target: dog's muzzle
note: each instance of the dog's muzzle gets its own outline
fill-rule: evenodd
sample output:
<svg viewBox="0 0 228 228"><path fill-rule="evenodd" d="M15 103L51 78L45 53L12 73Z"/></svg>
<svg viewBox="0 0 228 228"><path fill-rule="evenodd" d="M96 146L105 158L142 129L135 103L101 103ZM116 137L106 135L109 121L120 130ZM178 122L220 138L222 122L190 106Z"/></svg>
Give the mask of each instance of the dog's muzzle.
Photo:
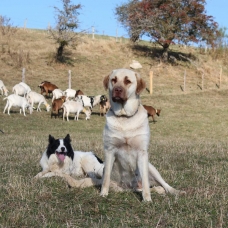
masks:
<svg viewBox="0 0 228 228"><path fill-rule="evenodd" d="M127 100L125 96L125 89L124 91L123 87L119 86L115 86L114 88L113 86L112 95L112 101L114 102L123 103Z"/></svg>

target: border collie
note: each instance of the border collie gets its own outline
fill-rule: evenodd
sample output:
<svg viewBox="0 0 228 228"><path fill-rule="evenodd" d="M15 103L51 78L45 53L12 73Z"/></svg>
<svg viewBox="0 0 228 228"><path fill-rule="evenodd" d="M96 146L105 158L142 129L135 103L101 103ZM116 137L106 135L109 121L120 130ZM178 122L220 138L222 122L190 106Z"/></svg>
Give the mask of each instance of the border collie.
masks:
<svg viewBox="0 0 228 228"><path fill-rule="evenodd" d="M102 160L97 157L93 152L74 151L71 145L71 139L68 133L65 138L61 139L55 139L53 136L49 135L49 143L47 148L44 152L41 158L40 162L41 168L42 166L42 171L37 174L35 178L49 177L56 176L64 176L65 174L76 177L81 176L87 176L94 179L98 179L102 178L104 165Z"/></svg>

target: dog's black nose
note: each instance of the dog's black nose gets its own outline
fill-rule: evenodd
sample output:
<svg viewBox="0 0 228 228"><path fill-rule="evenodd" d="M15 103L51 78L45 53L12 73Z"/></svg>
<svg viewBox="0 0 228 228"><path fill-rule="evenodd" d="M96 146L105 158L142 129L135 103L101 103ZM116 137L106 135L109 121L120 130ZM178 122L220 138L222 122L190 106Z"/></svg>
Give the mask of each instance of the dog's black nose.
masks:
<svg viewBox="0 0 228 228"><path fill-rule="evenodd" d="M64 152L65 152L65 147L61 147L61 151Z"/></svg>
<svg viewBox="0 0 228 228"><path fill-rule="evenodd" d="M120 93L123 91L122 87L115 87L114 90L115 92Z"/></svg>

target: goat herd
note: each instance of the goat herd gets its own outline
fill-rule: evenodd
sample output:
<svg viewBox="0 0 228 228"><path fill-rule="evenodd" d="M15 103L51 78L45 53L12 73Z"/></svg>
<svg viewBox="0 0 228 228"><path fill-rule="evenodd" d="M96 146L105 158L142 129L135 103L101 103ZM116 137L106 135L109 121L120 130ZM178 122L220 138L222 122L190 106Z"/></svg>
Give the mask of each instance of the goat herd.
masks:
<svg viewBox="0 0 228 228"><path fill-rule="evenodd" d="M7 108L8 114L10 116L10 110L12 106L20 107L20 112L23 111L24 116L26 116L25 109L29 109L30 115L35 108L33 104L38 104L37 111L41 111L40 107L42 103L46 106L46 110L49 111L51 109L51 119L54 115L55 118L60 116L60 112L62 109L62 116L64 121L65 117L69 122L69 114L74 112L75 116L74 119L78 120L80 112L84 112L86 116L86 120L89 119L92 112L93 107L99 104L100 106L100 116L106 114L110 107L109 101L105 95L89 96L85 95L81 90L67 89L64 92L55 85L50 82L46 81L41 82L39 86L41 90L41 94L31 90L31 89L26 83L22 82L14 86L12 90L13 94L8 96L8 91L1 79L0 81L0 92L6 96L3 100L8 100L3 112L4 114ZM154 123L155 123L155 115L159 116L162 109L156 109L151 106L143 105L148 113L148 117L151 116ZM52 102L51 107L47 102L43 94L45 93L46 99L52 92Z"/></svg>
<svg viewBox="0 0 228 228"><path fill-rule="evenodd" d="M26 83L22 82L15 85L12 90L13 94L8 96L8 92L9 92L3 82L0 79L0 94L7 96L2 100L7 100L3 113L5 113L7 108L8 115L10 115L10 110L12 106L20 108L20 114L23 110L24 117L25 115L26 117L25 110L28 109L31 115L34 108L35 110L34 104L38 104L36 110L41 111L40 107L43 103L46 107L46 111L50 111L51 108L51 117L55 116L55 118L60 116L60 110L62 110L62 116L64 121L65 117L69 122L69 114L74 112L75 116L74 120L78 119L80 112L84 112L86 115L86 120L90 118L93 107L99 104L100 106L100 116L106 114L106 113L110 107L109 101L105 95L89 96L84 95L81 90L67 89L64 91L60 90L57 86L48 81L44 81L38 86L41 90L41 94L31 90L31 89ZM45 95L47 99L49 97L52 92L52 104L50 105L46 102Z"/></svg>

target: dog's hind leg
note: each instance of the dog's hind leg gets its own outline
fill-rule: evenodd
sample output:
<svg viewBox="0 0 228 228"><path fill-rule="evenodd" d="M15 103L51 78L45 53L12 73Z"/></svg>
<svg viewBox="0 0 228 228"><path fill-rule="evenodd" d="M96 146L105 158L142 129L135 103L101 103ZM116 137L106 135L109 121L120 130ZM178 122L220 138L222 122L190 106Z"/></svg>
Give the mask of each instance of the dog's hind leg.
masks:
<svg viewBox="0 0 228 228"><path fill-rule="evenodd" d="M152 184L156 184L156 183L164 188L165 192L158 186L153 188L152 187L152 191L155 191L160 194L164 194L166 192L172 194L172 195L185 194L185 191L183 191L177 190L172 187L167 183L165 181L161 176L157 169L150 163L149 164L149 179Z"/></svg>

